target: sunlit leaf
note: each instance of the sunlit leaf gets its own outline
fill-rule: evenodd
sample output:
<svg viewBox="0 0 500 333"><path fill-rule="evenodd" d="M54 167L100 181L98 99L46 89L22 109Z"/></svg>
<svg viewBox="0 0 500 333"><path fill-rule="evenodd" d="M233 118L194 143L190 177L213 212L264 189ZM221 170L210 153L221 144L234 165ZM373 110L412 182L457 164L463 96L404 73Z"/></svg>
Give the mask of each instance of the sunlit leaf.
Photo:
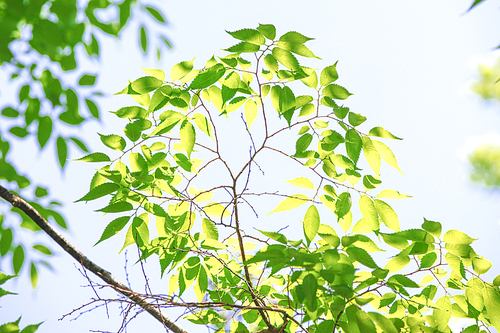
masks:
<svg viewBox="0 0 500 333"><path fill-rule="evenodd" d="M313 189L314 187L314 183L313 185L312 181L307 178L303 177L299 177L289 180L287 180L285 181L295 186L302 187L300 188Z"/></svg>
<svg viewBox="0 0 500 333"><path fill-rule="evenodd" d="M314 238L317 234L320 226L320 218L319 213L317 209L314 205L311 205L306 212L304 219L304 233L309 244L311 243Z"/></svg>
<svg viewBox="0 0 500 333"><path fill-rule="evenodd" d="M289 196L284 199L274 210L267 214L268 215L272 213L283 211L285 211L293 209L308 202L309 200L305 195L301 194L297 194L295 195Z"/></svg>

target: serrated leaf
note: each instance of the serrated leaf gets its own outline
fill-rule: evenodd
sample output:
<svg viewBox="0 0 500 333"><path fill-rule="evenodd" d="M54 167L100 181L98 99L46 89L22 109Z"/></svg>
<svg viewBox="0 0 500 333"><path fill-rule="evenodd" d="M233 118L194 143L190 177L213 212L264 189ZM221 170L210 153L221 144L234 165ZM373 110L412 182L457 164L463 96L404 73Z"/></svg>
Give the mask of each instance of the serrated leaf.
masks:
<svg viewBox="0 0 500 333"><path fill-rule="evenodd" d="M402 174L402 171L400 170L395 157L393 153L388 146L381 142L377 140L372 140L373 144L377 151L387 164L388 164L396 169Z"/></svg>
<svg viewBox="0 0 500 333"><path fill-rule="evenodd" d="M147 77L142 77L138 79L137 79L130 84L132 89L138 94L142 95L150 92L157 89L158 88L163 84L163 81L153 76L145 76Z"/></svg>
<svg viewBox="0 0 500 333"><path fill-rule="evenodd" d="M226 32L235 38L252 44L259 45L259 46L264 44L266 40L263 34L257 30L253 29L243 29L232 32L228 31L226 31Z"/></svg>
<svg viewBox="0 0 500 333"><path fill-rule="evenodd" d="M303 225L304 229L304 234L309 245L311 243L314 238L317 234L320 226L320 218L319 213L317 209L314 205L311 205L306 212L304 219Z"/></svg>
<svg viewBox="0 0 500 333"><path fill-rule="evenodd" d="M482 289L482 294L484 301L484 305L488 314L488 318L493 325L497 331L500 331L500 296L499 291L487 285Z"/></svg>
<svg viewBox="0 0 500 333"><path fill-rule="evenodd" d="M389 189L387 189L382 191L376 196L379 198L394 199L398 200L411 197L413 196L405 195L395 190Z"/></svg>
<svg viewBox="0 0 500 333"><path fill-rule="evenodd" d="M257 28L258 31L262 33L265 37L271 40L273 40L276 36L276 30L274 25L270 24L259 24L259 25Z"/></svg>
<svg viewBox="0 0 500 333"><path fill-rule="evenodd" d="M210 86L219 80L225 74L226 70L222 64L216 64L206 71L198 74L191 83L189 89L202 89L206 88Z"/></svg>
<svg viewBox="0 0 500 333"><path fill-rule="evenodd" d="M293 179L285 181L289 183L289 184L303 188L309 189L313 189L314 187L314 185L312 181L307 178L303 177L298 177Z"/></svg>
<svg viewBox="0 0 500 333"><path fill-rule="evenodd" d="M122 216L115 219L108 224L102 234L100 238L94 245L94 246L107 239L115 235L124 228L130 219L130 216Z"/></svg>
<svg viewBox="0 0 500 333"><path fill-rule="evenodd" d="M400 230L400 226L398 217L394 210L386 203L383 201L376 199L374 200L375 206L375 207L381 219L388 228L396 232Z"/></svg>
<svg viewBox="0 0 500 333"><path fill-rule="evenodd" d="M189 172L192 172L192 164L188 158L184 154L178 153L173 156L176 163L183 169Z"/></svg>
<svg viewBox="0 0 500 333"><path fill-rule="evenodd" d="M362 144L364 155L367 161L371 168L375 173L378 177L380 174L380 166L381 164L380 155L374 145L372 141L369 137L363 135L362 140Z"/></svg>
<svg viewBox="0 0 500 333"><path fill-rule="evenodd" d="M279 38L279 41L283 41L297 43L304 43L310 40L313 40L313 38L310 38L303 35L295 31L291 31L286 33Z"/></svg>
<svg viewBox="0 0 500 333"><path fill-rule="evenodd" d="M351 125L355 127L358 126L368 119L360 114L349 112L348 116L348 120Z"/></svg>
<svg viewBox="0 0 500 333"><path fill-rule="evenodd" d="M110 112L116 114L119 118L126 119L139 119L144 118L148 115L148 110L138 106L131 106L127 107L123 107L116 111L112 111Z"/></svg>
<svg viewBox="0 0 500 333"><path fill-rule="evenodd" d="M328 66L323 69L320 76L320 85L322 86L326 86L331 83L337 80L338 78L338 74L336 68L336 64L333 65L329 66Z"/></svg>
<svg viewBox="0 0 500 333"><path fill-rule="evenodd" d="M366 250L363 249L355 246L350 246L346 248L346 252L349 256L352 259L367 267L372 268L379 268L373 259Z"/></svg>
<svg viewBox="0 0 500 333"><path fill-rule="evenodd" d="M143 71L147 74L156 78L159 80L164 81L165 79L165 73L163 70L157 69L149 69L141 67Z"/></svg>
<svg viewBox="0 0 500 333"><path fill-rule="evenodd" d="M204 207L203 210L207 215L218 218L222 218L227 217L231 215L230 211L227 210L226 207L219 203L210 203Z"/></svg>
<svg viewBox="0 0 500 333"><path fill-rule="evenodd" d="M374 320L377 324L383 331L385 333L398 333L399 331L395 326L393 322L388 318L379 313L372 312L368 312L368 314L372 320Z"/></svg>
<svg viewBox="0 0 500 333"><path fill-rule="evenodd" d="M181 142L188 156L189 158L193 150L196 139L196 133L194 127L189 121L185 120L181 126L180 130L180 134Z"/></svg>
<svg viewBox="0 0 500 333"><path fill-rule="evenodd" d="M218 230L215 224L210 220L206 218L203 218L202 223L202 229L204 234L205 234L208 239L218 240L219 234Z"/></svg>
<svg viewBox="0 0 500 333"><path fill-rule="evenodd" d="M333 99L345 100L346 99L353 94L349 93L345 88L336 84L331 84L323 88L322 93L324 95Z"/></svg>
<svg viewBox="0 0 500 333"><path fill-rule="evenodd" d="M302 205L309 201L309 200L305 195L301 194L297 194L295 195L289 196L279 203L277 207L274 210L267 214L268 215L269 215L276 212L285 211L293 209Z"/></svg>
<svg viewBox="0 0 500 333"><path fill-rule="evenodd" d="M291 52L278 47L276 47L272 49L272 54L276 60L282 64L289 69L295 71L303 71L300 67L299 63L295 57L296 56L293 56Z"/></svg>
<svg viewBox="0 0 500 333"><path fill-rule="evenodd" d="M336 201L335 206L335 213L337 216L338 220L339 220L345 216L350 211L352 204L351 200L351 196L349 192L344 192L339 195L339 199Z"/></svg>
<svg viewBox="0 0 500 333"><path fill-rule="evenodd" d="M86 202L97 199L104 196L112 193L116 191L121 187L119 184L113 183L103 183L91 189L86 195L79 199L74 202L86 201Z"/></svg>
<svg viewBox="0 0 500 333"><path fill-rule="evenodd" d="M311 50L301 43L298 43L279 40L277 44L279 47L299 55L310 58L314 58L321 59L315 55L314 54Z"/></svg>
<svg viewBox="0 0 500 333"><path fill-rule="evenodd" d="M360 210L366 222L372 231L373 230L379 230L379 225L378 214L374 203L372 199L366 195L362 195L360 198L359 203Z"/></svg>
<svg viewBox="0 0 500 333"><path fill-rule="evenodd" d="M107 206L95 211L98 211L106 213L116 213L133 210L133 206L131 203L123 201L119 201L111 204Z"/></svg>
<svg viewBox="0 0 500 333"><path fill-rule="evenodd" d="M458 230L453 229L446 232L443 237L443 241L447 243L454 244L471 244L473 241L477 240L472 238L463 232Z"/></svg>
<svg viewBox="0 0 500 333"><path fill-rule="evenodd" d="M441 224L439 222L435 222L427 220L424 217L424 223L422 224L422 228L431 234L436 237L440 237L442 230Z"/></svg>
<svg viewBox="0 0 500 333"><path fill-rule="evenodd" d="M103 135L98 133L103 144L112 149L119 151L123 151L126 145L125 141L121 136L113 134L109 135Z"/></svg>
<svg viewBox="0 0 500 333"><path fill-rule="evenodd" d="M173 66L170 73L172 81L180 80L192 71L194 59L190 60L192 61L184 61L177 64Z"/></svg>
<svg viewBox="0 0 500 333"><path fill-rule="evenodd" d="M199 113L197 113L193 115L193 117L198 128L199 128L204 132L210 137L212 137L211 132L211 126L207 118L203 115Z"/></svg>
<svg viewBox="0 0 500 333"><path fill-rule="evenodd" d="M269 238L277 241L283 244L287 244L287 239L283 234L276 232L272 232L264 231L257 229L256 230L260 232L267 237L269 237Z"/></svg>
<svg viewBox="0 0 500 333"><path fill-rule="evenodd" d="M347 154L355 164L356 164L359 158L362 146L362 141L360 136L356 130L354 129L349 129L346 133L345 139L346 141L346 150Z"/></svg>
<svg viewBox="0 0 500 333"><path fill-rule="evenodd" d="M473 258L472 261L473 270L479 275L484 274L491 268L492 264L491 262L483 258Z"/></svg>
<svg viewBox="0 0 500 333"><path fill-rule="evenodd" d="M307 133L303 135L296 141L296 155L301 153L305 151L309 146L311 143L313 138L311 134Z"/></svg>
<svg viewBox="0 0 500 333"><path fill-rule="evenodd" d="M392 134L388 131L381 127L374 127L369 131L369 135L375 136L383 138L393 139L402 140L402 138L397 137Z"/></svg>
<svg viewBox="0 0 500 333"><path fill-rule="evenodd" d="M245 53L255 53L259 51L260 50L260 46L252 43L246 42L241 42L239 43L234 45L224 50L232 53L238 53L236 54Z"/></svg>

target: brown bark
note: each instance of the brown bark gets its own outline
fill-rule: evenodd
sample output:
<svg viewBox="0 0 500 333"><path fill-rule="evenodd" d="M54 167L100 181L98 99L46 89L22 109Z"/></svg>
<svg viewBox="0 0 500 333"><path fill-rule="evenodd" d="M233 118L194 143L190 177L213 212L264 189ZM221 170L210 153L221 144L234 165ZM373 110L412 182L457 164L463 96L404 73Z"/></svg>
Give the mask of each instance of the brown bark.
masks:
<svg viewBox="0 0 500 333"><path fill-rule="evenodd" d="M15 207L19 208L27 215L47 234L80 264L88 270L92 272L103 280L115 290L131 300L150 314L159 321L166 327L175 333L189 333L182 328L172 320L164 315L153 305L147 301L140 295L121 283L114 279L110 273L90 260L65 239L40 215L38 211L23 199L0 186L0 196Z"/></svg>

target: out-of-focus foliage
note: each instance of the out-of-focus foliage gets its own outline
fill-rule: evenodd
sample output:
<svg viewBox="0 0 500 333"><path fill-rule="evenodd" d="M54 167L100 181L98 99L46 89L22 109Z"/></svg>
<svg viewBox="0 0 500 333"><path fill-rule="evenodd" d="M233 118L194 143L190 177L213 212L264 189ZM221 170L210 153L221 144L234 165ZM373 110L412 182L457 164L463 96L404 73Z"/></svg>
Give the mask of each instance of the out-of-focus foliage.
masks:
<svg viewBox="0 0 500 333"><path fill-rule="evenodd" d="M470 176L472 181L488 187L496 187L500 188L500 147L492 144L487 144L479 147L469 155L469 159L472 169Z"/></svg>
<svg viewBox="0 0 500 333"><path fill-rule="evenodd" d="M476 93L484 99L487 100L493 99L500 102L500 84L499 80L500 76L500 57L495 64L491 65L479 65L478 71L479 73L479 80L474 83L472 87L472 91Z"/></svg>
<svg viewBox="0 0 500 333"><path fill-rule="evenodd" d="M66 222L57 208L62 204L50 198L48 189L34 184L48 181L40 179L30 179L25 173L25 166L15 164L9 153L16 149L20 141L30 139L39 151L50 148L55 151L61 170L65 167L70 150L76 148L81 151L89 152L81 136L80 126L91 120L98 120L100 116L97 100L102 94L96 87L100 62L102 38L108 36L118 38L133 17L140 27L135 33L144 53L155 51L159 57L162 49L171 47L169 40L164 34L167 22L164 15L157 9L136 0L0 0L0 75L9 82L7 86L1 88L0 111L0 180L12 190L22 194L45 218L66 229ZM1 204L0 209L0 261L5 265L11 260L13 273L29 272L33 288L37 283L40 264L51 267L45 259L53 253L50 249L40 244L26 244L20 238L20 227L35 232L40 230L26 215L16 208ZM159 41L154 45L148 45L148 40ZM93 69L89 71L89 61L94 63Z"/></svg>

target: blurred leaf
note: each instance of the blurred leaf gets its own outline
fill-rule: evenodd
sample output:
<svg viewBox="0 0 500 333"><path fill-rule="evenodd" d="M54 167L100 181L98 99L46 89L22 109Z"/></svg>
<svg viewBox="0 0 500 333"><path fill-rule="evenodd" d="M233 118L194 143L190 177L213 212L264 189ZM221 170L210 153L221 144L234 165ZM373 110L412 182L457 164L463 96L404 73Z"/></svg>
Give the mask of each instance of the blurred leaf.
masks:
<svg viewBox="0 0 500 333"><path fill-rule="evenodd" d="M66 141L63 137L58 137L56 141L56 146L58 161L62 169L65 165L67 160L67 155L68 153Z"/></svg>
<svg viewBox="0 0 500 333"><path fill-rule="evenodd" d="M161 13L161 12L154 8L149 6L145 6L146 10L150 13L151 16L159 22L162 23L166 23L166 21L164 17Z"/></svg>
<svg viewBox="0 0 500 333"><path fill-rule="evenodd" d="M81 76L78 82L80 86L93 86L95 83L96 79L96 75L85 74Z"/></svg>

